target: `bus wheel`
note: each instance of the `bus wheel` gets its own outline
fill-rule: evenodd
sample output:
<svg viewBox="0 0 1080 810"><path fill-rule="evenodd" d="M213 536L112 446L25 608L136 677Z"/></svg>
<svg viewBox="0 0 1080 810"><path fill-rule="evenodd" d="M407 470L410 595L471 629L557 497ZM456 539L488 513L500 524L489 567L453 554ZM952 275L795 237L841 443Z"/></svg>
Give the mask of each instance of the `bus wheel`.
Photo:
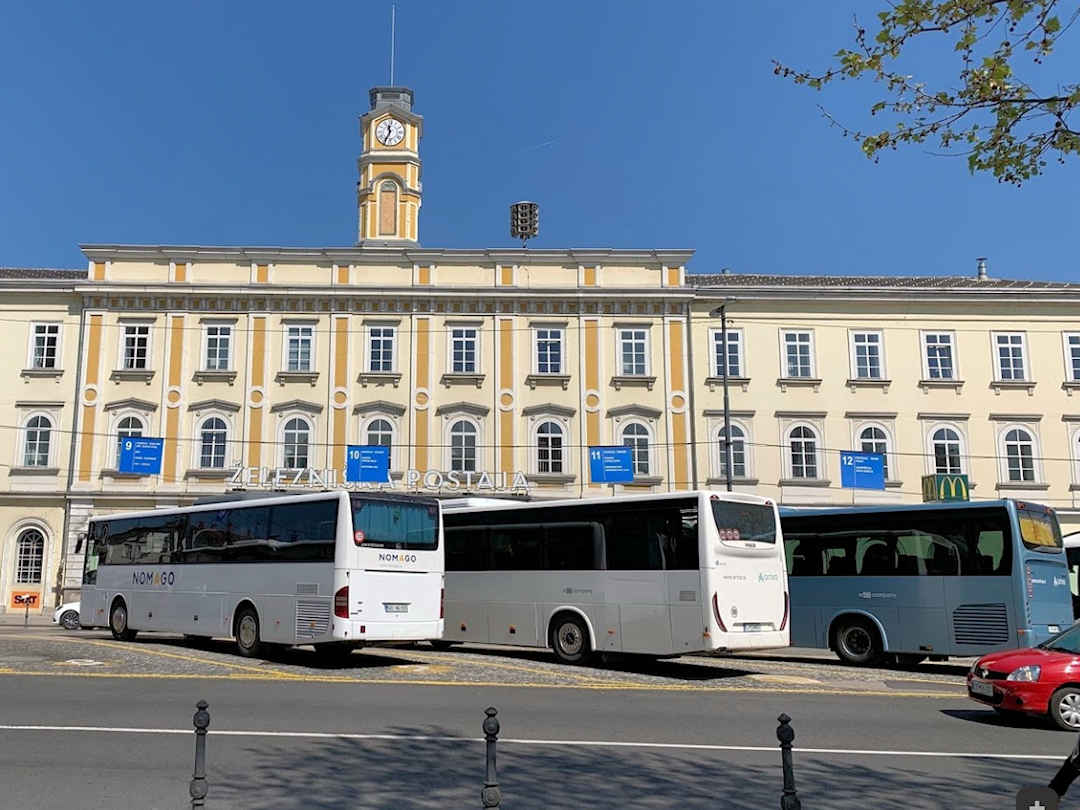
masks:
<svg viewBox="0 0 1080 810"><path fill-rule="evenodd" d="M114 639L125 641L130 641L135 639L137 631L131 629L128 625L128 614L126 604L122 599L117 599L113 605L110 614L110 629Z"/></svg>
<svg viewBox="0 0 1080 810"><path fill-rule="evenodd" d="M846 663L857 665L869 665L878 660L882 652L882 643L876 628L866 619L853 617L840 620L834 632L834 648L838 656Z"/></svg>
<svg viewBox="0 0 1080 810"><path fill-rule="evenodd" d="M1051 718L1061 729L1069 731L1080 731L1080 688L1073 686L1065 686L1054 692L1050 699L1049 705Z"/></svg>
<svg viewBox="0 0 1080 810"><path fill-rule="evenodd" d="M561 664L578 664L583 662L589 654L589 635L587 627L581 618L573 614L566 613L556 617L553 624L551 636L551 646Z"/></svg>
<svg viewBox="0 0 1080 810"><path fill-rule="evenodd" d="M259 619L255 610L249 606L240 610L237 616L235 628L235 638L240 654L246 657L255 657L259 655L263 647L260 637Z"/></svg>
<svg viewBox="0 0 1080 810"><path fill-rule="evenodd" d="M428 642L432 648L438 651L447 651L459 645L461 643L439 639L433 639Z"/></svg>

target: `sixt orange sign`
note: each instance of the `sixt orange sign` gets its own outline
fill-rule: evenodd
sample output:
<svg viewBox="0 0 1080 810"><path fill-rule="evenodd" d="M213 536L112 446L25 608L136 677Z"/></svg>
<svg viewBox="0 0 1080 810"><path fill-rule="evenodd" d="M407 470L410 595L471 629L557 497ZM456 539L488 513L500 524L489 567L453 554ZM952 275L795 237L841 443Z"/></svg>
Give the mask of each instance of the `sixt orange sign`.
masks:
<svg viewBox="0 0 1080 810"><path fill-rule="evenodd" d="M41 595L39 591L16 590L11 592L9 607L18 609L33 608L39 607Z"/></svg>

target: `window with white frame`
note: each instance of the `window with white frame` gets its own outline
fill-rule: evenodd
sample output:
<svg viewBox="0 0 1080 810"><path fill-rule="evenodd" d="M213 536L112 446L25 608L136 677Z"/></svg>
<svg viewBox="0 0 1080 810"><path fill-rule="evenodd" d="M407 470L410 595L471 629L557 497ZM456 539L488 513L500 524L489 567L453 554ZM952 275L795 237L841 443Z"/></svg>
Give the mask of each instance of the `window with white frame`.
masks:
<svg viewBox="0 0 1080 810"><path fill-rule="evenodd" d="M927 380L952 380L956 378L954 351L954 337L952 333L946 332L929 332L923 334L924 355L926 368Z"/></svg>
<svg viewBox="0 0 1080 810"><path fill-rule="evenodd" d="M883 472L885 480L889 479L888 459L889 449L889 436L883 428L871 425L863 428L859 433L860 448L862 452L880 454L883 458Z"/></svg>
<svg viewBox="0 0 1080 810"><path fill-rule="evenodd" d="M26 423L24 430L24 442L23 465L27 467L49 467L52 422L49 417L42 415L37 415L29 418Z"/></svg>
<svg viewBox="0 0 1080 810"><path fill-rule="evenodd" d="M231 359L231 346L233 329L231 325L208 325L205 329L205 370L212 371L226 371L230 369Z"/></svg>
<svg viewBox="0 0 1080 810"><path fill-rule="evenodd" d="M931 434L931 444L934 472L938 474L962 474L962 446L960 433L954 428L947 426L941 426L933 430Z"/></svg>
<svg viewBox="0 0 1080 810"><path fill-rule="evenodd" d="M150 324L129 324L124 326L123 339L123 370L148 370L150 331Z"/></svg>
<svg viewBox="0 0 1080 810"><path fill-rule="evenodd" d="M458 374L478 374L478 340L479 330L475 327L454 327L450 329L451 373Z"/></svg>
<svg viewBox="0 0 1080 810"><path fill-rule="evenodd" d="M651 468L650 459L650 432L645 425L634 422L624 426L621 432L622 445L631 448L632 454L632 468L634 476L649 476Z"/></svg>
<svg viewBox="0 0 1080 810"><path fill-rule="evenodd" d="M648 374L648 330L644 328L624 328L619 330L620 374L624 376L644 376Z"/></svg>
<svg viewBox="0 0 1080 810"><path fill-rule="evenodd" d="M202 423L199 430L200 448L199 464L202 469L220 469L225 468L227 440L227 424L223 418L212 416L205 419Z"/></svg>
<svg viewBox="0 0 1080 810"><path fill-rule="evenodd" d="M60 323L35 323L32 327L32 342L30 356L30 367L36 369L57 369Z"/></svg>
<svg viewBox="0 0 1080 810"><path fill-rule="evenodd" d="M382 418L377 418L370 421L366 427L365 436L366 444L370 446L383 446L391 450L393 445L393 437L394 431L391 422Z"/></svg>
<svg viewBox="0 0 1080 810"><path fill-rule="evenodd" d="M368 330L368 371L374 373L390 373L394 371L395 359L396 327L391 326L370 326Z"/></svg>
<svg viewBox="0 0 1080 810"><path fill-rule="evenodd" d="M451 471L472 472L477 471L477 429L472 423L466 420L459 420L450 427L450 467Z"/></svg>
<svg viewBox="0 0 1080 810"><path fill-rule="evenodd" d="M286 421L283 431L283 467L290 469L304 469L308 467L309 457L311 426L307 420L301 417L293 417Z"/></svg>
<svg viewBox="0 0 1080 810"><path fill-rule="evenodd" d="M742 427L736 424L731 424L730 427L732 478L747 478L746 450L746 434ZM727 434L722 426L718 432L717 437L720 465L720 477L727 477L728 456L727 449Z"/></svg>
<svg viewBox="0 0 1080 810"><path fill-rule="evenodd" d="M40 584L42 580L45 538L41 531L32 528L24 530L20 533L16 543L16 566L15 579L17 584Z"/></svg>
<svg viewBox="0 0 1080 810"><path fill-rule="evenodd" d="M539 426L536 433L537 463L537 473L564 473L563 440L564 434L562 426L552 421L546 421Z"/></svg>
<svg viewBox="0 0 1080 810"><path fill-rule="evenodd" d="M1067 382L1080 382L1080 333L1068 333L1064 335L1064 343L1066 356L1067 378Z"/></svg>
<svg viewBox="0 0 1080 810"><path fill-rule="evenodd" d="M865 380L878 380L884 377L883 367L882 336L880 332L861 331L851 333L851 346L854 378Z"/></svg>
<svg viewBox="0 0 1080 810"><path fill-rule="evenodd" d="M742 331L729 329L726 333L727 349L727 376L739 378L745 376L743 353L743 338ZM713 335L713 350L712 355L714 376L719 377L724 375L724 330L714 330Z"/></svg>
<svg viewBox="0 0 1080 810"><path fill-rule="evenodd" d="M815 479L819 478L818 465L818 440L816 432L811 427L799 425L790 429L788 434L791 474L791 478L802 479Z"/></svg>
<svg viewBox="0 0 1080 810"><path fill-rule="evenodd" d="M1035 473L1034 452L1035 442L1031 433L1023 427L1013 427L1006 429L1003 437L1007 479L1011 482L1034 482L1036 478Z"/></svg>
<svg viewBox="0 0 1080 810"><path fill-rule="evenodd" d="M995 333L993 336L995 345L996 369L999 381L1022 381L1027 379L1025 355L1025 341L1023 333Z"/></svg>
<svg viewBox="0 0 1080 810"><path fill-rule="evenodd" d="M536 374L563 374L563 352L564 336L563 329L554 327L537 327L534 332L535 336L536 356Z"/></svg>
<svg viewBox="0 0 1080 810"><path fill-rule="evenodd" d="M287 347L286 370L292 372L313 372L313 355L314 333L315 329L313 325L294 324L287 326L286 333Z"/></svg>
<svg viewBox="0 0 1080 810"><path fill-rule="evenodd" d="M812 378L814 373L813 352L813 337L810 331L783 331L782 340L784 352L784 376L788 378Z"/></svg>
<svg viewBox="0 0 1080 810"><path fill-rule="evenodd" d="M119 461L124 440L130 438L139 438L143 436L144 428L143 422L139 417L133 416L128 416L120 419L117 424L116 435L117 439L116 446L116 465L119 466Z"/></svg>

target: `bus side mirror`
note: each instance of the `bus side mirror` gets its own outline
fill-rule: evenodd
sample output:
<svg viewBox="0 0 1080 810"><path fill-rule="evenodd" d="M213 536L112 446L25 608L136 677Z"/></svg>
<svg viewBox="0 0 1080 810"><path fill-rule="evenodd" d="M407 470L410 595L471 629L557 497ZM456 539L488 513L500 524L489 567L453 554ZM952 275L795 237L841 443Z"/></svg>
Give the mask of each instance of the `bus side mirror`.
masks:
<svg viewBox="0 0 1080 810"><path fill-rule="evenodd" d="M75 547L74 554L79 554L88 535L84 532L78 534Z"/></svg>

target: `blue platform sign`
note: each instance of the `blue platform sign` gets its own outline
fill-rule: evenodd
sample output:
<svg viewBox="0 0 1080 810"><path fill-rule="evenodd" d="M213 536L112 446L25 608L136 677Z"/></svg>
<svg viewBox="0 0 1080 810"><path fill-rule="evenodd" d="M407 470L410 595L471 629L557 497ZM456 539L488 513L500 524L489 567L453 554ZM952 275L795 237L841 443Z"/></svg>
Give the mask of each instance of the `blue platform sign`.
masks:
<svg viewBox="0 0 1080 810"><path fill-rule="evenodd" d="M590 470L590 478L592 483L603 483L608 484L632 482L634 478L632 448L625 446L594 446L589 448Z"/></svg>
<svg viewBox="0 0 1080 810"><path fill-rule="evenodd" d="M348 445L346 459L346 481L362 483L386 483L390 481L389 470L389 447L381 445Z"/></svg>
<svg viewBox="0 0 1080 810"><path fill-rule="evenodd" d="M872 453L857 453L853 451L842 451L840 456L841 464L841 484L843 488L852 488L878 490L885 490L884 463L884 454Z"/></svg>
<svg viewBox="0 0 1080 810"><path fill-rule="evenodd" d="M142 437L126 437L121 440L118 464L118 472L145 475L160 475L162 461L164 440L160 438Z"/></svg>

